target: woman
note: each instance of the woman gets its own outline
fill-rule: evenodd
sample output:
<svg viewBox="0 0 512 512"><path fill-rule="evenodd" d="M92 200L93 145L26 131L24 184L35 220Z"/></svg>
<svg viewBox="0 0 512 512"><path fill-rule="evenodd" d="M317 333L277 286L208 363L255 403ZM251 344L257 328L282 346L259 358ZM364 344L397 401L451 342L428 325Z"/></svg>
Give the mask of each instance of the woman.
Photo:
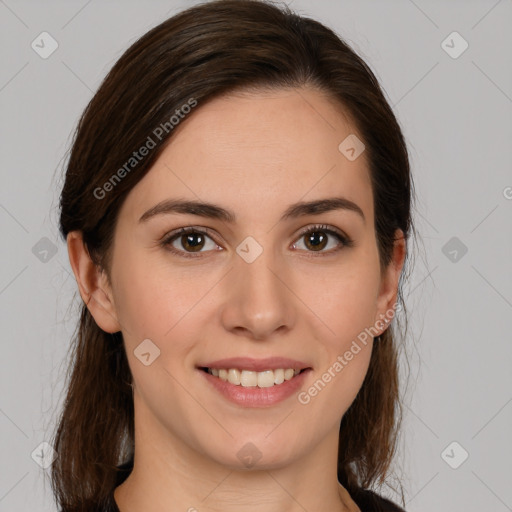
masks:
<svg viewBox="0 0 512 512"><path fill-rule="evenodd" d="M66 399L53 444L59 455L52 468L52 486L61 511L266 510L310 510L357 511L402 510L368 488L385 482L393 456L400 421L395 312L402 307L401 288L411 231L412 184L406 147L399 125L370 69L338 36L321 24L265 2L249 0L220 0L192 7L157 26L132 45L116 63L85 110L77 128L61 196L60 230L67 242L70 261L83 302Z"/></svg>

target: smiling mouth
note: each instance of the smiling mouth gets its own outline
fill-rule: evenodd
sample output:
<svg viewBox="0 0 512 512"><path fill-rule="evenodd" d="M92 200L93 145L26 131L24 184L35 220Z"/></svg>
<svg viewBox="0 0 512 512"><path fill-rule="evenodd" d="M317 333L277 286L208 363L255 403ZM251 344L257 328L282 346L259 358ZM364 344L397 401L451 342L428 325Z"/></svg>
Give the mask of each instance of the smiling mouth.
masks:
<svg viewBox="0 0 512 512"><path fill-rule="evenodd" d="M288 368L261 371L261 372L231 368L227 369L218 369L214 368L200 367L199 369L221 380L236 386L247 387L252 387L267 388L281 385L284 382L291 380L297 375L311 369L311 368L298 369Z"/></svg>

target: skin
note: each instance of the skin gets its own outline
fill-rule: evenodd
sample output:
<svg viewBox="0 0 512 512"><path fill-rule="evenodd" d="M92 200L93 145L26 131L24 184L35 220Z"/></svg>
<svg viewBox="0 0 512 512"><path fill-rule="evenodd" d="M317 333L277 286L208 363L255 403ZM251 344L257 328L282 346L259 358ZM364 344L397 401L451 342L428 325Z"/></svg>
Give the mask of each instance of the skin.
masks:
<svg viewBox="0 0 512 512"><path fill-rule="evenodd" d="M367 372L373 339L306 406L299 403L295 395L269 408L246 408L227 402L195 369L197 363L246 354L256 358L278 355L305 361L313 368L301 390L306 390L348 349L361 331L374 325L395 305L399 278L405 255L404 239L396 241L391 265L381 270L374 228L373 200L366 154L350 162L337 147L350 134L358 134L340 108L316 90L307 88L232 94L198 106L179 126L152 169L130 192L121 208L114 238L111 280L90 261L78 231L68 234L69 257L82 297L98 325L107 332L122 332L134 381L135 433L135 462L133 472L113 494L121 512L177 510L272 512L314 510L355 511L359 510L335 476L340 421L359 390ZM165 214L139 224L142 213L167 198L204 200L232 210L238 218L234 224L188 214ZM209 227L216 236L205 240L197 259L175 255L158 243L166 234L183 226ZM279 222L280 216L291 203L343 195L363 210L365 220L350 210L337 210ZM327 246L316 251L298 231L317 223L340 229L354 241L354 247L344 246L331 234ZM252 263L245 262L235 249L249 235L263 247L263 253ZM162 351L150 366L143 365L133 352L148 337ZM262 458L249 470L236 454L249 441L258 448ZM173 247L186 253L186 236L174 240Z"/></svg>

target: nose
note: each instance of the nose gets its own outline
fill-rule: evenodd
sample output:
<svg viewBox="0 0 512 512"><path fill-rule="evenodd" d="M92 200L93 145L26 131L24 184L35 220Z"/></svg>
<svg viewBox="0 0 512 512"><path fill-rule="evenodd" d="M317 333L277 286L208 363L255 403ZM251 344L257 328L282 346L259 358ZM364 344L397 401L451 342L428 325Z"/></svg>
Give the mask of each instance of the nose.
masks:
<svg viewBox="0 0 512 512"><path fill-rule="evenodd" d="M234 267L228 275L228 279L224 283L224 295L225 299L221 313L221 319L225 329L235 334L244 336L256 340L268 339L278 332L282 335L292 329L296 319L296 307L297 301L287 281L288 274L283 263L279 263L272 256L271 251L265 251L253 262L249 263L239 256L235 258Z"/></svg>

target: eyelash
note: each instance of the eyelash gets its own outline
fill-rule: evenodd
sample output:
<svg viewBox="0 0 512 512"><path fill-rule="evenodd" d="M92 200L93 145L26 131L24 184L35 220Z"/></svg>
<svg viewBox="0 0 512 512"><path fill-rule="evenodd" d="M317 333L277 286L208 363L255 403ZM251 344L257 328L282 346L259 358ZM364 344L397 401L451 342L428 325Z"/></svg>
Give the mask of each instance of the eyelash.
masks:
<svg viewBox="0 0 512 512"><path fill-rule="evenodd" d="M195 233L208 236L210 238L216 243L211 231L207 228L203 228L199 229L193 226L188 227L184 227L172 232L161 241L161 246L172 253L184 258L194 258L201 257L202 252L194 253L190 253L185 251L177 250L171 245L173 241L186 234ZM297 240L299 240L306 235L315 232L319 231L335 237L341 242L341 247L327 251L320 251L316 255L314 251L305 251L311 253L311 257L321 256L323 254L332 254L337 252L343 248L353 247L354 243L351 239L336 229L323 225L315 225L304 229L299 234Z"/></svg>
<svg viewBox="0 0 512 512"><path fill-rule="evenodd" d="M162 246L172 253L185 258L196 258L201 257L202 252L192 253L176 249L170 244L181 236L191 233L195 233L207 236L217 243L208 228L203 228L199 229L192 226L188 226L172 232L162 240ZM299 240L306 235L319 231L333 236L339 240L342 246L328 251L320 251L315 255L315 251L305 251L311 253L311 257L316 257L325 254L332 254L338 252L344 247L353 247L354 243L351 239L340 231L329 227L324 224L319 224L303 229L299 234L297 240Z"/></svg>

